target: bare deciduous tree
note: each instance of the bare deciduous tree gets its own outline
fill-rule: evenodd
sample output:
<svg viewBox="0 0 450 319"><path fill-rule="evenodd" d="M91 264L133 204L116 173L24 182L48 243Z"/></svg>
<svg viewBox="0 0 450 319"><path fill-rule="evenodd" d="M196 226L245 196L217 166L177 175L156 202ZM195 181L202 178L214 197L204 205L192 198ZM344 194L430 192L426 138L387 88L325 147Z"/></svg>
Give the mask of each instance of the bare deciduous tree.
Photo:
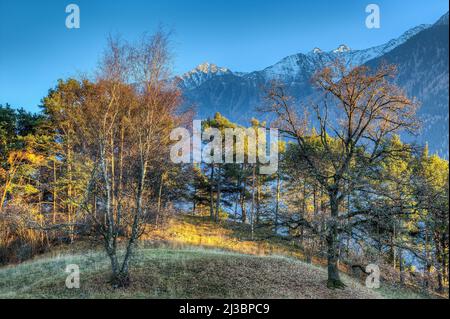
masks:
<svg viewBox="0 0 450 319"><path fill-rule="evenodd" d="M386 147L386 141L391 135L403 130L413 130L417 128L417 121L415 117L416 105L397 87L390 82L395 73L395 66L382 66L373 73L365 65L348 70L343 63L338 61L315 74L313 81L323 94L320 104L313 104L312 111L317 127L313 132L308 125L307 112L299 111L292 99L281 85L274 84L268 92L269 110L277 116L277 123L284 132L295 139L299 148L298 156L303 168L314 178L327 193L329 200L330 213L328 217L324 236L327 244L328 274L328 288L343 288L344 285L340 279L338 267L339 251L339 236L344 230L352 225L351 219L368 213L360 211L340 211L341 206L349 190L353 189L369 175L370 168L380 161L401 151ZM304 227L315 227L303 219Z"/></svg>

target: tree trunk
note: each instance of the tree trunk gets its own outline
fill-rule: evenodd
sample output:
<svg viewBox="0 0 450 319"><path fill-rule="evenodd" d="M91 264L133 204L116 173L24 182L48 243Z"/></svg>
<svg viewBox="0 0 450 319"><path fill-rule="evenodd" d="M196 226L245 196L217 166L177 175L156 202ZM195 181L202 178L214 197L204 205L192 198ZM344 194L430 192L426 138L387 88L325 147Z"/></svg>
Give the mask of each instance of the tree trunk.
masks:
<svg viewBox="0 0 450 319"><path fill-rule="evenodd" d="M425 233L425 250L426 268L426 272L424 278L423 284L423 288L426 292L430 287L431 269L431 258L429 246L430 238L428 230L426 228Z"/></svg>
<svg viewBox="0 0 450 319"><path fill-rule="evenodd" d="M196 180L195 171L194 172L193 185L194 187L192 201L193 201L192 206L192 214L195 215L196 213L196 204L197 188L197 184Z"/></svg>
<svg viewBox="0 0 450 319"><path fill-rule="evenodd" d="M391 239L392 252L393 260L393 268L395 271L396 267L397 251L397 249L394 244L395 244L396 238L396 222L394 217L393 233Z"/></svg>
<svg viewBox="0 0 450 319"><path fill-rule="evenodd" d="M158 192L157 207L157 211L158 215L159 215L161 207L162 192L164 183L165 173L166 172L163 172L160 177L159 187Z"/></svg>
<svg viewBox="0 0 450 319"><path fill-rule="evenodd" d="M219 218L220 211L221 193L221 179L220 181L221 174L220 167L218 167L217 178L217 188L216 201L216 205L215 216L214 218L215 222L218 222Z"/></svg>
<svg viewBox="0 0 450 319"><path fill-rule="evenodd" d="M403 252L402 248L400 248L398 253L399 263L400 280L400 284L404 284L403 267Z"/></svg>
<svg viewBox="0 0 450 319"><path fill-rule="evenodd" d="M53 216L52 218L53 224L56 224L56 219L57 201L57 182L56 163L56 159L54 159L53 162L53 203Z"/></svg>
<svg viewBox="0 0 450 319"><path fill-rule="evenodd" d="M306 198L306 179L303 179L302 198L301 204L302 202L301 214L302 218L305 218L306 214L307 207ZM300 247L302 247L303 249L304 233L304 226L302 225L300 226L299 243Z"/></svg>
<svg viewBox="0 0 450 319"><path fill-rule="evenodd" d="M327 265L328 273L328 278L327 287L332 289L337 288L343 288L344 286L340 278L338 267L338 239L337 232L333 229L329 229L327 237L327 244L328 248L327 253L327 259L328 267ZM335 228L333 225L329 228Z"/></svg>
<svg viewBox="0 0 450 319"><path fill-rule="evenodd" d="M139 227L143 214L143 204L142 206L143 199L145 179L146 173L147 162L144 161L141 165L139 178L138 183L138 189L136 197L136 206L131 232L130 238L129 238L124 258L119 272L115 276L113 283L114 287L120 288L121 287L128 287L130 283L129 269L129 265L133 251L134 246L138 238L139 234Z"/></svg>
<svg viewBox="0 0 450 319"><path fill-rule="evenodd" d="M243 186L241 190L240 200L241 204L241 218L243 223L246 223L247 221L247 216L246 211L245 200L246 184L247 180L244 174L243 183ZM244 163L242 167L243 172L245 175L245 168Z"/></svg>
<svg viewBox="0 0 450 319"><path fill-rule="evenodd" d="M439 269L442 267L442 260L441 247L439 242L436 242L436 249L437 275L437 281L438 285L437 290L438 292L442 292L443 290L443 280L442 272L443 274L443 269Z"/></svg>
<svg viewBox="0 0 450 319"><path fill-rule="evenodd" d="M117 255L116 249L112 246L110 241L106 242L105 241L106 249L107 253L110 259L111 265L111 272L112 270L111 280L110 280L113 287L114 288L119 288L125 286L124 283L123 277L124 277L121 273L118 260Z"/></svg>
<svg viewBox="0 0 450 319"><path fill-rule="evenodd" d="M279 211L280 193L280 178L279 174L277 174L276 191L276 201L275 214L275 218L274 223L275 225L274 230L276 234L278 230L278 221Z"/></svg>
<svg viewBox="0 0 450 319"><path fill-rule="evenodd" d="M158 228L160 213L161 215L161 210L162 196L164 183L165 177L166 172L162 172L160 178L158 193L157 206L157 211L155 219L155 227Z"/></svg>
<svg viewBox="0 0 450 319"><path fill-rule="evenodd" d="M442 234L442 258L442 281L444 286L449 283L448 276L449 273L448 268L447 262L448 258L448 241L446 246L446 233Z"/></svg>
<svg viewBox="0 0 450 319"><path fill-rule="evenodd" d="M256 224L257 226L260 222L260 217L261 195L261 185L260 178L258 175L256 179L257 184L256 189L257 194L256 197Z"/></svg>
<svg viewBox="0 0 450 319"><path fill-rule="evenodd" d="M214 200L213 196L214 178L214 164L211 165L210 182L210 195L209 193L210 201L210 218L213 219L214 217Z"/></svg>
<svg viewBox="0 0 450 319"><path fill-rule="evenodd" d="M72 156L70 142L70 138L68 139L67 156L67 160L68 180L68 184L67 195L69 200L67 205L68 213L69 233L70 243L72 244L74 240L74 227L71 225L72 221L73 205L71 204L73 199L72 188L72 182L73 178L72 173Z"/></svg>
<svg viewBox="0 0 450 319"><path fill-rule="evenodd" d="M236 182L236 193L234 207L234 214L235 218L237 217L238 207L240 200L239 201L240 195L240 176L238 176Z"/></svg>
<svg viewBox="0 0 450 319"><path fill-rule="evenodd" d="M255 185L256 173L255 175L256 170L256 166L254 165L253 164L252 183L252 197L251 216L251 238L253 241L254 237L254 227L255 209Z"/></svg>
<svg viewBox="0 0 450 319"><path fill-rule="evenodd" d="M328 229L326 238L327 246L328 279L327 283L327 287L333 289L343 289L346 285L341 281L338 267L339 253L339 245L338 230L336 222L337 216L338 218L339 204L336 192L331 192L330 197L330 201L331 217L328 223Z"/></svg>

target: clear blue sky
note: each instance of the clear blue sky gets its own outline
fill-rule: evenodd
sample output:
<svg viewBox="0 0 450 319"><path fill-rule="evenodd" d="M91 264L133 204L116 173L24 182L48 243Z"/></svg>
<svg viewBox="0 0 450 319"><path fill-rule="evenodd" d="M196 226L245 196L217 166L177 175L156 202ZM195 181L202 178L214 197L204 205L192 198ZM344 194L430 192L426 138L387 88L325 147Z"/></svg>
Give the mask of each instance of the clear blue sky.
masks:
<svg viewBox="0 0 450 319"><path fill-rule="evenodd" d="M325 50L330 50L344 43L355 49L376 45L398 36L408 29L422 23L432 23L449 10L447 0L344 0L340 1L322 0L304 1L296 0L98 0L0 0L0 103L9 103L15 107L22 107L36 112L41 99L55 83L57 79L92 72L104 47L106 36L111 33L119 33L128 40L136 39L145 31L152 32L160 23L174 30L173 43L175 73L182 73L203 62L208 61L238 71L251 71L264 68L291 54L308 51L317 46ZM366 29L365 24L365 6L370 3L377 3L381 9L381 29ZM65 7L72 2L79 5L81 13L81 28L69 30L65 26Z"/></svg>

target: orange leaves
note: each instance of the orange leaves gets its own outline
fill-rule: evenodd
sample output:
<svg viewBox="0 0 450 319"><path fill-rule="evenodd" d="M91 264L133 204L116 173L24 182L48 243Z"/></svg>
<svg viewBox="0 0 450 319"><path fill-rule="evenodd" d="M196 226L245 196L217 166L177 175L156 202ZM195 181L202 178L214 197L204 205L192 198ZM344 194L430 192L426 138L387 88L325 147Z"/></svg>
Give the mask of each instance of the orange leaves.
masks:
<svg viewBox="0 0 450 319"><path fill-rule="evenodd" d="M12 151L8 156L7 163L13 168L18 165L20 164L24 164L26 163L34 165L40 165L44 163L45 159L42 155L36 154L32 152L24 150L20 150L18 151Z"/></svg>

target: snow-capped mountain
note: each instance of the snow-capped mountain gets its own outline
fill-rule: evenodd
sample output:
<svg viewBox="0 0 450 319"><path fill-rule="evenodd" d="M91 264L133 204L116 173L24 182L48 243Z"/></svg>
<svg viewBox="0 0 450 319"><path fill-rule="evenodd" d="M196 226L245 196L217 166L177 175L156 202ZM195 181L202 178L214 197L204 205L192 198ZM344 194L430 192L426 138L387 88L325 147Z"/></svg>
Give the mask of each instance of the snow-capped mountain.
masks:
<svg viewBox="0 0 450 319"><path fill-rule="evenodd" d="M229 69L220 67L219 68L217 65L206 62L199 65L194 69L186 73L179 78L181 81L180 85L185 88L192 88L200 86L201 84L210 79L217 76L220 76L232 73Z"/></svg>
<svg viewBox="0 0 450 319"><path fill-rule="evenodd" d="M195 68L179 77L181 81L181 86L185 89L192 89L198 87L208 80L213 78L231 74L244 77L244 76L255 77L255 73L260 73L267 79L293 78L301 72L313 72L325 64L340 58L349 65L360 65L370 60L387 53L413 36L431 25L422 24L407 31L403 35L384 44L364 50L353 50L344 44L339 45L336 49L328 52L324 52L319 48L315 48L308 53L304 54L300 53L286 57L279 62L263 70L250 73L238 72L233 72L229 69L224 67L220 67L214 64L207 62L199 65Z"/></svg>
<svg viewBox="0 0 450 319"><path fill-rule="evenodd" d="M361 65L372 59L379 57L389 52L398 46L402 44L415 35L431 26L423 24L406 31L403 35L384 44L367 49L359 50L354 50L344 44L339 45L336 49L326 52L322 51L319 47L305 54L297 54L286 57L276 64L261 71L267 79L287 80L288 81L293 80L297 77L299 73L312 73L329 63L338 59L344 62L348 67Z"/></svg>
<svg viewBox="0 0 450 319"><path fill-rule="evenodd" d="M193 70L183 75L178 78L186 103L197 108L198 118L204 118L213 116L215 112L219 112L234 121L247 124L250 118L256 116L263 121L265 116L256 112L255 108L262 103L264 95L264 89L273 79L284 83L291 96L298 100L304 100L310 98L315 93L310 80L313 74L327 64L338 59L345 62L349 66L355 66L365 64L373 65L372 61L386 61L397 64L402 71L399 75L399 84L407 88L414 88L406 91L424 102L422 116L435 119L439 117L448 119L448 39L442 43L441 34L435 42L428 43L437 37L436 33L446 30L448 35L448 12L434 25L420 25L407 31L399 37L377 46L356 51L343 43L333 50L324 51L319 48L315 48L309 52L295 54L284 58L273 65L261 70L247 73L235 72L223 67L208 63L201 64ZM436 114L433 110L437 108L431 104L434 99L436 93L440 106ZM439 65L438 69L426 63L426 61L433 61ZM409 52L403 47L409 47L415 42L414 51ZM429 86L439 81L438 89ZM446 55L447 64L442 65L442 59ZM442 96L442 92L446 92L447 100ZM446 76L447 82L440 79ZM448 124L446 133L448 136Z"/></svg>
<svg viewBox="0 0 450 319"><path fill-rule="evenodd" d="M429 142L430 150L448 158L449 142L449 44L449 25L447 13L431 27L424 30L389 52L378 58L372 60L367 63L370 67L375 67L384 61L397 66L398 72L396 79L397 84L404 89L408 96L415 97L420 106L418 114L422 121L422 129L415 140L422 144Z"/></svg>

